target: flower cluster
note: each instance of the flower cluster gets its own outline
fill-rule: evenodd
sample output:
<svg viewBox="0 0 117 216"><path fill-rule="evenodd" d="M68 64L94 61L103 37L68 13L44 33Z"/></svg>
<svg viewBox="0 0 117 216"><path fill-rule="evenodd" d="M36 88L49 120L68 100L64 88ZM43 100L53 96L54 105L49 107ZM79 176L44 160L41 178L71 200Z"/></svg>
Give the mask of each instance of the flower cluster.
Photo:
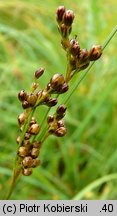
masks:
<svg viewBox="0 0 117 216"><path fill-rule="evenodd" d="M56 12L56 19L58 23L58 28L62 38L61 41L62 46L64 50L65 50L67 54L68 64L69 70L67 71L66 78L66 80L67 84L75 73L85 69L89 66L90 62L91 61L95 61L100 58L100 57L102 53L102 49L100 45L93 45L91 49L88 52L86 48L81 49L81 48L78 41L76 35L74 39L69 39L69 36L71 32L72 28L72 24L75 16L74 17L74 12L71 10L66 10L64 6L59 6Z"/></svg>
<svg viewBox="0 0 117 216"><path fill-rule="evenodd" d="M67 131L64 123L62 119L65 115L65 114L67 107L64 105L60 105L57 109L54 115L49 115L47 120L48 126L48 132L51 134L53 134L59 137L61 137L65 135Z"/></svg>
<svg viewBox="0 0 117 216"><path fill-rule="evenodd" d="M38 79L42 76L44 72L44 68L40 67L34 74L34 81L28 94L25 90L21 90L18 95L20 101L24 110L18 117L18 121L20 129L20 134L17 138L18 147L17 156L17 160L18 164L21 168L22 174L26 176L31 175L33 168L37 167L40 163L40 159L38 158L40 153L40 149L43 143L49 135L54 135L58 137L62 137L66 134L67 130L63 121L63 118L65 115L67 107L63 104L58 106L55 113L52 115L48 115L49 109L56 105L58 102L58 96L68 91L69 87L68 83L76 72L86 69L90 63L90 61L94 61L100 58L102 53L102 49L100 45L95 45L88 51L85 49L81 49L77 37L70 39L69 38L72 28L72 24L75 16L73 10L66 10L64 6L61 6L57 8L56 17L59 31L61 35L61 43L63 48L66 52L67 56L67 61L66 78L62 74L57 73L52 76L50 80L47 84L44 89L40 89ZM44 120L40 125L37 120L34 116L37 107L42 105L47 105L48 109L47 115L45 115ZM43 124L45 123L45 119L47 119L47 126L45 132L43 136Z"/></svg>
<svg viewBox="0 0 117 216"><path fill-rule="evenodd" d="M19 144L18 155L20 158L20 162L22 170L22 173L27 176L32 174L32 168L36 167L40 164L40 160L38 158L40 150L41 144L41 142L34 140L36 141L31 140L31 138L35 135L39 134L40 130L40 126L39 125L34 117L32 117L28 127L24 135L23 139L22 141L20 136L17 137L17 143ZM18 120L20 127L21 132L23 131L25 123L27 120L27 114L24 112L18 116Z"/></svg>
<svg viewBox="0 0 117 216"><path fill-rule="evenodd" d="M38 141L37 136L39 137L41 129L41 127L37 122L37 121L33 115L32 114L30 118L31 111L33 114L37 107L41 105L45 105L51 108L57 104L57 98L52 98L52 94L56 94L58 95L64 93L68 90L68 85L65 81L64 76L61 74L55 74L46 85L45 89L40 89L39 86L38 80L40 76L44 73L44 69L43 68L39 68L34 74L34 82L32 85L31 91L32 92L28 93L24 90L22 90L18 93L18 97L21 103L24 110L18 117L18 121L21 133L17 138L17 142L19 146L17 154L22 171L23 175L27 176L32 174L32 168L34 168L40 165L40 159L38 159L41 147L43 142L42 140ZM65 114L66 109L65 105L60 105L57 109L55 114L52 116L49 115L47 118L48 128L46 132L45 133L45 138L52 134L56 136L63 137L66 133L66 128L62 120Z"/></svg>

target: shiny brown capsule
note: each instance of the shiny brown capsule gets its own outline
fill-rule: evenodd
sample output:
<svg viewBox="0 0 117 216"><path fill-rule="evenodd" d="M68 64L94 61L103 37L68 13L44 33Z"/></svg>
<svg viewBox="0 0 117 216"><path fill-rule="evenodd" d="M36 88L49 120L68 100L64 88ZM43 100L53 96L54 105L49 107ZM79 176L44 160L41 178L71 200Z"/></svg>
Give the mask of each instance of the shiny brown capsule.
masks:
<svg viewBox="0 0 117 216"><path fill-rule="evenodd" d="M33 160L32 167L34 168L40 165L41 161L37 158L36 158L34 159Z"/></svg>
<svg viewBox="0 0 117 216"><path fill-rule="evenodd" d="M50 124L54 121L54 116L50 115L47 117L47 121L49 125Z"/></svg>
<svg viewBox="0 0 117 216"><path fill-rule="evenodd" d="M63 18L63 16L66 10L64 6L59 6L56 12L56 18L58 23L62 22Z"/></svg>
<svg viewBox="0 0 117 216"><path fill-rule="evenodd" d="M89 52L89 57L90 61L94 61L98 59L99 59L102 54L102 47L99 45L94 45Z"/></svg>
<svg viewBox="0 0 117 216"><path fill-rule="evenodd" d="M77 39L74 39L70 40L70 51L73 56L77 56L75 55L79 56L80 52L80 47L78 41L75 40Z"/></svg>
<svg viewBox="0 0 117 216"><path fill-rule="evenodd" d="M22 102L22 106L25 110L26 109L30 107L30 103L29 105L28 101L24 101Z"/></svg>
<svg viewBox="0 0 117 216"><path fill-rule="evenodd" d="M37 124L32 124L29 129L28 132L33 135L37 135L40 131L40 126Z"/></svg>
<svg viewBox="0 0 117 216"><path fill-rule="evenodd" d="M18 116L18 121L20 125L24 124L24 123L26 119L26 114L24 112L22 113Z"/></svg>
<svg viewBox="0 0 117 216"><path fill-rule="evenodd" d="M57 114L62 114L66 111L67 107L63 104L59 106L56 111Z"/></svg>
<svg viewBox="0 0 117 216"><path fill-rule="evenodd" d="M26 157L29 153L29 151L26 147L22 146L21 146L18 151L18 155L21 157Z"/></svg>
<svg viewBox="0 0 117 216"><path fill-rule="evenodd" d="M80 63L86 63L86 61L87 61L89 57L89 53L86 49L82 49L80 53L80 57L79 55L78 60Z"/></svg>
<svg viewBox="0 0 117 216"><path fill-rule="evenodd" d="M57 131L56 129L54 133L57 137L61 137L65 135L67 131L65 127L62 127L58 128Z"/></svg>
<svg viewBox="0 0 117 216"><path fill-rule="evenodd" d="M21 90L18 94L18 96L19 100L23 102L25 99L26 101L27 95L27 93L23 90Z"/></svg>
<svg viewBox="0 0 117 216"><path fill-rule="evenodd" d="M44 68L40 67L42 68L39 68L35 73L35 78L37 79L42 76L44 72Z"/></svg>
<svg viewBox="0 0 117 216"><path fill-rule="evenodd" d="M63 21L66 26L71 26L75 16L74 17L74 12L71 10L66 10L63 17Z"/></svg>
<svg viewBox="0 0 117 216"><path fill-rule="evenodd" d="M58 101L56 98L50 98L49 100L45 105L49 106L47 107L52 107L56 105Z"/></svg>
<svg viewBox="0 0 117 216"><path fill-rule="evenodd" d="M32 148L31 153L32 158L37 158L39 154L39 149L37 148Z"/></svg>
<svg viewBox="0 0 117 216"><path fill-rule="evenodd" d="M23 165L26 169L26 167L29 168L32 166L33 162L33 160L31 156L28 156L24 158L22 162Z"/></svg>
<svg viewBox="0 0 117 216"><path fill-rule="evenodd" d="M30 176L32 173L32 169L30 168L26 168L22 170L22 174L25 176Z"/></svg>
<svg viewBox="0 0 117 216"><path fill-rule="evenodd" d="M64 81L63 86L62 84L57 92L60 94L67 92L69 88L68 84L65 82Z"/></svg>
<svg viewBox="0 0 117 216"><path fill-rule="evenodd" d="M65 79L64 81L64 78L62 74L55 74L51 79L50 81L52 88L56 88L64 83Z"/></svg>
<svg viewBox="0 0 117 216"><path fill-rule="evenodd" d="M28 95L27 98L27 102L32 106L34 106L37 100L37 95L32 93Z"/></svg>

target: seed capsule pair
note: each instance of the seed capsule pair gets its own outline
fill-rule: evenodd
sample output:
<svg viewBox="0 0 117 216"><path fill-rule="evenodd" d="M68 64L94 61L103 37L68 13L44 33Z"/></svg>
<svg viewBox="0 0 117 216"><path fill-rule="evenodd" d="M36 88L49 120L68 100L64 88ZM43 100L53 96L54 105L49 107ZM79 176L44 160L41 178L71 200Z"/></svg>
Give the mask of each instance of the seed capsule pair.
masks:
<svg viewBox="0 0 117 216"><path fill-rule="evenodd" d="M70 34L71 30L72 26L71 28L74 18L74 12L71 10L66 10L64 6L59 6L56 12L56 17L58 24L60 32L62 36L63 37L65 38Z"/></svg>
<svg viewBox="0 0 117 216"><path fill-rule="evenodd" d="M39 159L36 158L36 159L31 160L29 159L27 160L27 158L24 162L23 162L25 166L22 168L22 174L25 176L30 176L32 173L32 168L34 168L40 165L40 163L41 163ZM30 164L27 163L32 163L30 165L32 166L30 167L26 166ZM28 160L27 161L31 161L32 162L27 162L25 161Z"/></svg>
<svg viewBox="0 0 117 216"><path fill-rule="evenodd" d="M60 105L57 109L54 115L53 116L49 115L47 119L48 125L48 131L49 133L59 137L61 137L65 135L67 131L63 122L61 119L64 117L66 110L67 109L65 105Z"/></svg>

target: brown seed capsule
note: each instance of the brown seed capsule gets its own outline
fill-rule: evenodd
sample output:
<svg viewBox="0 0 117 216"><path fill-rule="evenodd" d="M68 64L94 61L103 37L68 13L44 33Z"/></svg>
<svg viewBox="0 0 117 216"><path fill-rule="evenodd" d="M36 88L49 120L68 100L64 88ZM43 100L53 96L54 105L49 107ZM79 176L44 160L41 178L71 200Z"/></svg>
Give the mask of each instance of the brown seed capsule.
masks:
<svg viewBox="0 0 117 216"><path fill-rule="evenodd" d="M28 149L26 147L22 146L19 148L18 155L21 157L26 157L29 153Z"/></svg>
<svg viewBox="0 0 117 216"><path fill-rule="evenodd" d="M24 101L22 102L22 106L25 110L26 109L30 107L30 103L29 105L28 101Z"/></svg>
<svg viewBox="0 0 117 216"><path fill-rule="evenodd" d="M26 167L29 168L32 166L33 160L31 156L28 156L24 158L22 162L23 165L26 169Z"/></svg>
<svg viewBox="0 0 117 216"><path fill-rule="evenodd" d="M39 141L34 141L33 144L33 148L38 148L39 150L41 146L41 142Z"/></svg>
<svg viewBox="0 0 117 216"><path fill-rule="evenodd" d="M63 75L61 74L55 74L51 79L50 81L51 85L51 86L53 89L57 89L58 87L59 86L63 84L65 80L64 79Z"/></svg>
<svg viewBox="0 0 117 216"><path fill-rule="evenodd" d="M58 23L62 22L63 16L66 10L64 6L59 6L56 12L56 18Z"/></svg>
<svg viewBox="0 0 117 216"><path fill-rule="evenodd" d="M32 148L31 153L32 158L37 158L39 154L39 149L37 148Z"/></svg>
<svg viewBox="0 0 117 216"><path fill-rule="evenodd" d="M65 105L61 105L57 108L56 113L56 118L57 120L61 120L65 115L65 114L67 107Z"/></svg>
<svg viewBox="0 0 117 216"><path fill-rule="evenodd" d="M64 104L62 105L61 105L57 108L56 113L60 115L64 113L65 113L65 112L67 108Z"/></svg>
<svg viewBox="0 0 117 216"><path fill-rule="evenodd" d="M80 53L80 55L78 59L78 61L81 63L79 64L85 63L86 63L86 62L89 58L89 53L86 49L82 49Z"/></svg>
<svg viewBox="0 0 117 216"><path fill-rule="evenodd" d="M83 64L81 64L83 65L79 67L79 71L82 70L86 69L89 65L90 63L91 62L87 62Z"/></svg>
<svg viewBox="0 0 117 216"><path fill-rule="evenodd" d="M28 176L32 174L32 169L30 168L26 168L22 170L22 174L26 176Z"/></svg>
<svg viewBox="0 0 117 216"><path fill-rule="evenodd" d="M89 52L89 57L90 61L94 61L98 59L99 59L102 54L102 47L99 45L94 45Z"/></svg>
<svg viewBox="0 0 117 216"><path fill-rule="evenodd" d="M50 124L54 121L54 117L51 115L49 115L47 119L48 124Z"/></svg>
<svg viewBox="0 0 117 216"><path fill-rule="evenodd" d="M32 124L29 129L28 132L33 135L37 135L40 131L40 126L37 124Z"/></svg>
<svg viewBox="0 0 117 216"><path fill-rule="evenodd" d="M51 98L53 99L49 98L51 99L45 104L49 107L52 107L56 105L58 101L56 98Z"/></svg>
<svg viewBox="0 0 117 216"><path fill-rule="evenodd" d="M77 56L75 55L79 56L80 52L80 47L78 41L75 40L77 39L74 39L70 40L70 51L73 56Z"/></svg>
<svg viewBox="0 0 117 216"><path fill-rule="evenodd" d="M34 159L33 160L32 167L34 168L40 165L41 161L37 158L36 158Z"/></svg>
<svg viewBox="0 0 117 216"><path fill-rule="evenodd" d="M19 100L23 102L25 99L26 101L27 95L27 93L23 90L21 90L18 94L18 96Z"/></svg>
<svg viewBox="0 0 117 216"><path fill-rule="evenodd" d="M71 26L75 16L74 17L74 12L72 10L68 10L64 13L63 20L64 24L67 26Z"/></svg>
<svg viewBox="0 0 117 216"><path fill-rule="evenodd" d="M26 114L24 112L22 113L18 116L18 121L20 125L24 124L24 123L26 119Z"/></svg>
<svg viewBox="0 0 117 216"><path fill-rule="evenodd" d="M59 128L56 130L55 130L54 134L59 137L61 137L65 135L67 131L65 127L61 127Z"/></svg>
<svg viewBox="0 0 117 216"><path fill-rule="evenodd" d="M42 67L38 69L35 73L35 78L37 79L42 76L42 75L44 72L44 67L43 69Z"/></svg>
<svg viewBox="0 0 117 216"><path fill-rule="evenodd" d="M65 113L61 113L63 114L57 114L56 116L56 120L61 120L65 115Z"/></svg>
<svg viewBox="0 0 117 216"><path fill-rule="evenodd" d="M62 85L61 86L57 92L60 94L67 92L69 88L68 84L66 82Z"/></svg>
<svg viewBox="0 0 117 216"><path fill-rule="evenodd" d="M28 95L27 98L27 102L32 106L34 106L37 100L37 95L32 93Z"/></svg>

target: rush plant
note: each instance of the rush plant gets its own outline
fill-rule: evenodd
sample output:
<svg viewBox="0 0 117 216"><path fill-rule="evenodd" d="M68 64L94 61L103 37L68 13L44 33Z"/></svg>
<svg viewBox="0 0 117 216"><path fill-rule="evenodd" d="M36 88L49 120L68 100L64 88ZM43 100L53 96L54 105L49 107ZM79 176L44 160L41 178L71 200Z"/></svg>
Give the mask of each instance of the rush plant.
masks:
<svg viewBox="0 0 117 216"><path fill-rule="evenodd" d="M22 105L23 110L18 117L19 133L17 137L17 144L18 144L14 167L12 181L10 189L6 199L9 199L15 187L18 178L22 175L26 176L30 176L35 168L41 165L40 157L39 157L41 149L44 143L48 137L52 135L59 137L65 136L67 132L67 128L63 119L66 113L67 107L67 102L70 97L73 93L79 84L79 81L70 92L69 88L70 82L73 77L87 68L82 77L80 81L83 79L94 63L97 60L101 57L102 51L107 45L116 32L117 30L115 28L103 46L98 45L94 45L88 50L85 48L81 48L78 40L76 35L71 39L70 36L72 30L72 26L75 16L73 10L68 10L63 6L59 6L56 12L56 18L59 32L61 36L61 44L66 54L66 73L58 73L58 71L51 77L44 89L40 89L39 81L44 72L44 68L40 67L34 74L34 78L31 84L30 91L21 90L18 95L18 99ZM38 107L44 106L43 105L48 107L47 113L45 115L41 123L36 119L35 114L38 110ZM64 103L57 106L58 101L60 96L65 93L67 94L67 99ZM48 113L53 106L56 106L56 111L51 115ZM66 93L69 92L69 94Z"/></svg>

